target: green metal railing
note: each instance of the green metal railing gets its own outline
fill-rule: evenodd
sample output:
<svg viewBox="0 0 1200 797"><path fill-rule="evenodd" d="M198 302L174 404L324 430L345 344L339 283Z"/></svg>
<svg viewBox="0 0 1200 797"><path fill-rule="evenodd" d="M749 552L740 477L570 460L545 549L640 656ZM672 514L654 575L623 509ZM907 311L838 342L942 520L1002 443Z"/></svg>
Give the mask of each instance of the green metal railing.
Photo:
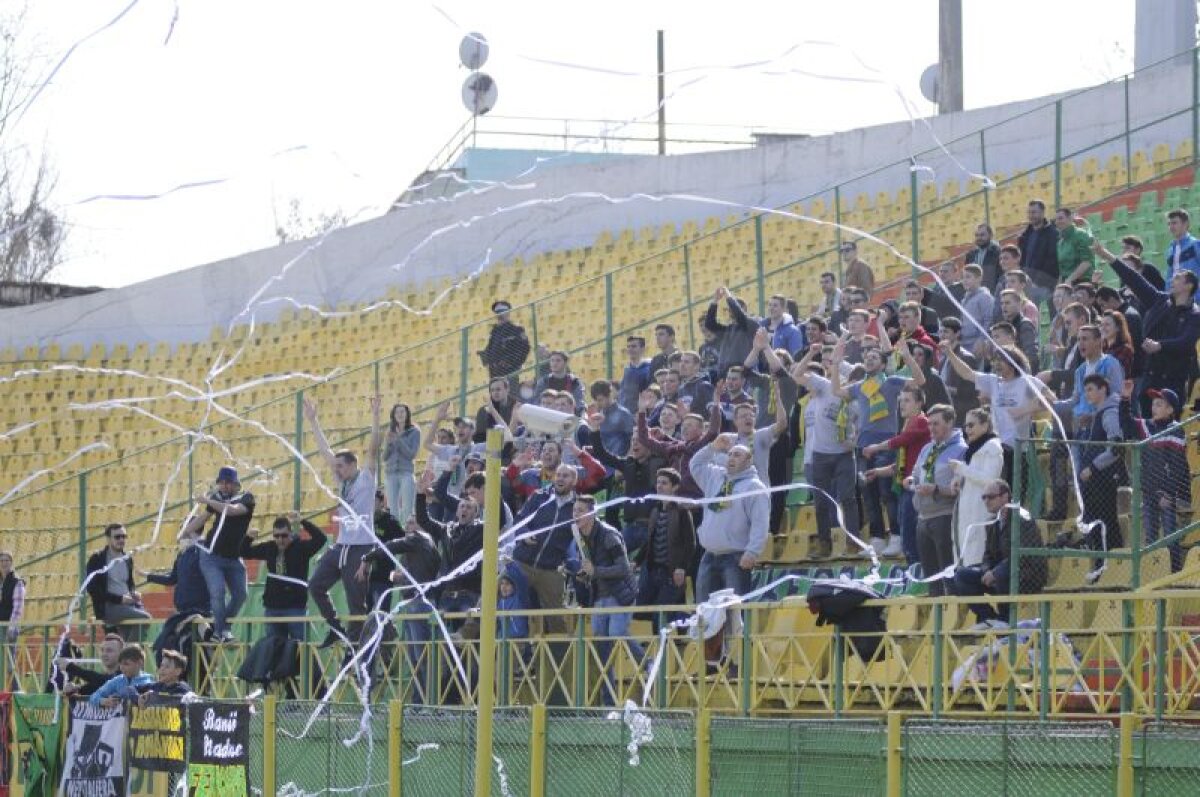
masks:
<svg viewBox="0 0 1200 797"><path fill-rule="evenodd" d="M1097 126L1071 132L1062 120L1091 111L1085 106L1110 84L1067 95L992 125L800 198L789 205L824 203L838 225L851 221L850 197L881 186L909 186L905 205L892 203L888 223L858 222L876 237L897 242L895 251L864 239L859 245L864 259L899 276L908 276L897 251L917 261L936 262L951 254L947 250L930 251L929 239L941 235L948 241L967 241L970 230L958 228L962 219L1018 221L1004 206L1022 207L1029 197L1029 176L1048 171L1056 200L1107 195L1156 179L1194 161L1195 156L1134 163L1142 141L1179 142L1176 119L1191 114L1192 142L1196 142L1198 79L1193 69L1192 92L1167 112L1145 121L1142 105L1162 98L1140 86L1170 66L1165 62L1123 78L1124 118L1120 132L1111 134ZM798 251L797 227L810 224L784 212L778 214L754 212L711 231L685 226L680 238L661 251L588 278L514 309L513 316L530 331L535 345L546 339L548 327L560 330L555 339L562 341L584 307L604 307L603 333L568 348L574 358L592 360L586 370L617 377L621 366L612 341L667 321L686 332L680 338L694 348L697 311L708 303L709 281L729 281L734 292L752 292L760 311L770 293L798 294L810 283L814 267L829 267L846 232L839 226L823 226L808 250ZM483 319L402 348L393 354L348 369L327 382L261 401L239 412L278 430L281 418L296 418L282 436L305 453L305 426L298 407L306 394L330 398L338 388L403 394L406 387L426 379L425 367L445 369L444 363L429 361L430 352L457 357L458 386L451 398L465 415L472 398L486 390L486 374L472 353L472 341L482 344L490 319ZM190 441L177 436L49 483L10 501L6 507L43 506L49 493L71 491L78 506L73 522L57 528L40 520L28 532L65 531L76 537L23 566L77 553L73 566L82 569L82 548L99 536L88 527L105 511L104 482L144 465L155 469L160 480L163 459L182 457ZM937 173L987 172L990 147L1001 150L1006 125L1022 128L1022 158L1033 166L986 186L980 181L957 196L938 197L921 178L925 166ZM165 494L165 505L172 514L187 506L198 476L216 467L216 452L206 446L186 457L186 471ZM1070 173L1076 161L1125 153L1123 180L1094 182L1085 188ZM296 457L283 457L251 474L274 480L291 470L291 505L298 508L311 481ZM356 418L343 411L325 422L341 444L361 439L365 412ZM682 286L683 302L672 306L645 298L646 286ZM235 441L237 422L223 418L205 425L201 431ZM330 334L349 333L350 319L330 320ZM441 401L413 409L416 420L427 420ZM753 267L732 274L723 265L731 260L749 262ZM158 518L156 512L126 524L144 526ZM1030 140L1029 129L1045 129L1045 137ZM522 370L522 379L534 376L536 363ZM247 331L239 327L231 339L239 340Z"/></svg>

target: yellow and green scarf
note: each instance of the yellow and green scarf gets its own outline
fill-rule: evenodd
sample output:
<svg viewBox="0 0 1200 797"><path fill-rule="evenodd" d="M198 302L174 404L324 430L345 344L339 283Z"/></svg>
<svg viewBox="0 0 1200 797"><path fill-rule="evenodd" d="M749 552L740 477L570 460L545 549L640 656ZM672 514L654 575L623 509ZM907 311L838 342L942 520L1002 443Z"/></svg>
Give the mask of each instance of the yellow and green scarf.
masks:
<svg viewBox="0 0 1200 797"><path fill-rule="evenodd" d="M885 378L881 373L865 378L861 384L860 390L867 399L868 411L868 422L873 423L886 419L889 414L889 408L886 398L883 393Z"/></svg>

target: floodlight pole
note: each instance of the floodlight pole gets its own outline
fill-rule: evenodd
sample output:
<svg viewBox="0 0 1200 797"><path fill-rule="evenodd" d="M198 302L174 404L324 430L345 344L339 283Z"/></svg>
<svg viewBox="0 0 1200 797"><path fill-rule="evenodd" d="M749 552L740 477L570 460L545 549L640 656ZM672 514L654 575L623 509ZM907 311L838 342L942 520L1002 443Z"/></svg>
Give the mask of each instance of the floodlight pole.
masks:
<svg viewBox="0 0 1200 797"><path fill-rule="evenodd" d="M496 622L498 551L501 512L500 463L503 436L499 427L488 430L486 446L486 479L483 552L481 582L479 651L474 793L478 797L490 797L491 792L493 723L495 692Z"/></svg>
<svg viewBox="0 0 1200 797"><path fill-rule="evenodd" d="M658 155L666 155L665 71L664 31L660 29L657 33L657 84L658 106Z"/></svg>

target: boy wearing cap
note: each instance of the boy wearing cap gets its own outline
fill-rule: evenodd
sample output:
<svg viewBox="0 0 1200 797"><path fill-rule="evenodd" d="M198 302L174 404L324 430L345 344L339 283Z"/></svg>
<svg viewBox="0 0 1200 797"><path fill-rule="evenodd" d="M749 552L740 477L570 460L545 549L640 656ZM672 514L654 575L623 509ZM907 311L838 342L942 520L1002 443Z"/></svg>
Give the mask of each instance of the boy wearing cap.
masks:
<svg viewBox="0 0 1200 797"><path fill-rule="evenodd" d="M214 638L221 642L231 642L235 639L227 623L230 618L235 617L245 602L247 596L245 567L240 557L242 541L245 537L255 509L255 498L251 493L242 491L237 472L233 467L221 467L217 475L214 491L196 495L197 512L185 527L183 534L196 535L203 530L209 518L213 518L212 525L200 545L200 569L207 586L212 609ZM230 595L226 601L226 589Z"/></svg>
<svg viewBox="0 0 1200 797"><path fill-rule="evenodd" d="M1130 399L1126 396L1120 401L1120 416L1126 436L1136 440L1154 439L1142 449L1143 516L1144 542L1148 544L1158 539L1160 535L1168 536L1177 530L1177 510L1191 505L1191 478L1186 450L1185 428L1177 422L1182 406L1179 396L1171 389L1150 389L1145 392L1151 402L1149 419L1133 417ZM1176 542L1169 545L1171 570L1176 573L1182 568L1185 553L1181 544Z"/></svg>
<svg viewBox="0 0 1200 797"><path fill-rule="evenodd" d="M532 349L524 329L511 321L510 314L512 307L508 301L497 300L490 306L495 318L495 323L490 332L488 342L484 350L478 352L482 362L488 369L490 378L504 377L509 379L511 390L515 391L517 387L516 377Z"/></svg>

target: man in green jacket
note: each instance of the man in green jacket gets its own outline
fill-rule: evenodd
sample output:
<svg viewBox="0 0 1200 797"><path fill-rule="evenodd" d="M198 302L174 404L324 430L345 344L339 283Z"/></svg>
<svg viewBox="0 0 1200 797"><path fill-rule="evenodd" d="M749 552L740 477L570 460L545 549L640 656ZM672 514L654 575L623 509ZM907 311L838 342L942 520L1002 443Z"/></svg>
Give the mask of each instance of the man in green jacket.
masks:
<svg viewBox="0 0 1200 797"><path fill-rule="evenodd" d="M1093 239L1089 232L1075 226L1073 212L1071 208L1060 208L1056 211L1055 224L1058 231L1057 256L1060 275L1060 283L1074 285L1078 280L1087 279L1095 267L1093 254L1091 250Z"/></svg>

